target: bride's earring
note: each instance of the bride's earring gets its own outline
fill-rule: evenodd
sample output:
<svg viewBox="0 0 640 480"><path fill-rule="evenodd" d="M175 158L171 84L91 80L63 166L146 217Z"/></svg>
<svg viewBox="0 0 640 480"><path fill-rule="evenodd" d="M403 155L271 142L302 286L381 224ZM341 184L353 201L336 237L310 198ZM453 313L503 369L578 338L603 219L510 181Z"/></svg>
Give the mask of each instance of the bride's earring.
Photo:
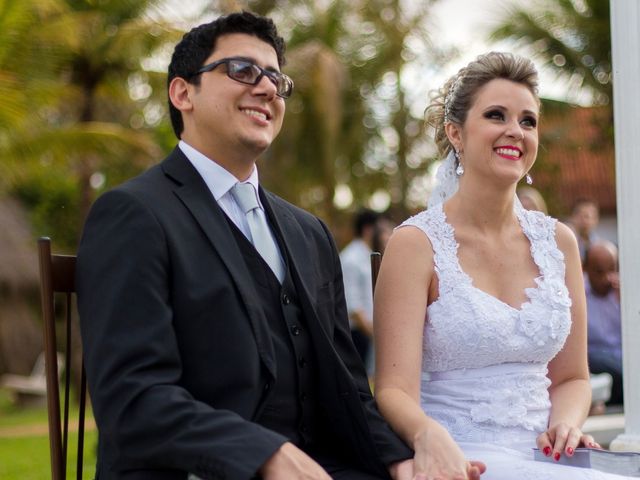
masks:
<svg viewBox="0 0 640 480"><path fill-rule="evenodd" d="M525 180L528 185L532 185L533 184L533 180L530 174L528 172L525 176Z"/></svg>
<svg viewBox="0 0 640 480"><path fill-rule="evenodd" d="M461 162L460 161L460 155L458 151L454 149L454 155L458 164L455 170L456 175L461 177L464 173L464 168Z"/></svg>

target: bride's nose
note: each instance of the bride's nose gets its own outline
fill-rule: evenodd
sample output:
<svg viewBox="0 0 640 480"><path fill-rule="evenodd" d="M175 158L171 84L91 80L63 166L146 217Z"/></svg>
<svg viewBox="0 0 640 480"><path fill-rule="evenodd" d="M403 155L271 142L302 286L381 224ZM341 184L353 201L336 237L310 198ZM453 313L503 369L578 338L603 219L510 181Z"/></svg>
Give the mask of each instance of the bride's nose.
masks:
<svg viewBox="0 0 640 480"><path fill-rule="evenodd" d="M520 124L515 120L510 122L507 126L507 133L506 131L507 136L516 140L520 141L524 139L524 132Z"/></svg>

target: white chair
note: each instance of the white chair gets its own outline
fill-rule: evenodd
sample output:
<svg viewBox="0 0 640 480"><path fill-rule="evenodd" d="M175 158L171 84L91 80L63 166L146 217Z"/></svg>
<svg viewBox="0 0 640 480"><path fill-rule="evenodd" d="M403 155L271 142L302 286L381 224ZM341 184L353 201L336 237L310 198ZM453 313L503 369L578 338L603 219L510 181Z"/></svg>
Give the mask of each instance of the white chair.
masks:
<svg viewBox="0 0 640 480"><path fill-rule="evenodd" d="M0 380L0 385L12 393L17 403L22 406L43 405L46 400L47 387L46 384L45 361L45 355L43 351L37 358L30 375L4 374ZM58 373L60 377L63 371L64 361L62 354L57 354Z"/></svg>

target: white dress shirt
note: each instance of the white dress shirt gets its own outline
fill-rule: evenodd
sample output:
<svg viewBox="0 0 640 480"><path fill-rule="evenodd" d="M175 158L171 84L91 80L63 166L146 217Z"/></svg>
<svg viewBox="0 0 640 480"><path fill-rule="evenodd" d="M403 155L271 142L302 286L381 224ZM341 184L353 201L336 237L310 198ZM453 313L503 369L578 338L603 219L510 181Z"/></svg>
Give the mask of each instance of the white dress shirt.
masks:
<svg viewBox="0 0 640 480"><path fill-rule="evenodd" d="M189 145L181 139L178 146L201 176L218 204L227 215L242 232L251 242L251 235L245 213L240 207L231 193L231 188L240 181L232 174L213 160L209 158ZM254 166L253 170L248 179L241 183L249 183L253 185L262 214L266 216L263 205L258 194L259 180L257 168ZM276 246L282 261L282 255L277 241L272 230L271 235Z"/></svg>
<svg viewBox="0 0 640 480"><path fill-rule="evenodd" d="M348 311L350 314L355 311L361 311L366 317L367 321L372 322L373 310L372 280L370 262L371 249L368 246L362 239L355 238L344 248L340 254L340 260L342 265L345 297Z"/></svg>

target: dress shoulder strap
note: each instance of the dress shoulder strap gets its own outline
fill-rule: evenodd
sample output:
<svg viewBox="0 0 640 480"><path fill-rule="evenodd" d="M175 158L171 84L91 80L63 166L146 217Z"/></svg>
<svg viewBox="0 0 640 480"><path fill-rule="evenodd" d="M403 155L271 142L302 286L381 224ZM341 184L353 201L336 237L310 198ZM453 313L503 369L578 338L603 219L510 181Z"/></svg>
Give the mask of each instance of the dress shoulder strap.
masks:
<svg viewBox="0 0 640 480"><path fill-rule="evenodd" d="M438 204L406 220L398 228L406 226L413 226L418 228L423 231L428 238L433 248L435 269L440 283L439 288L442 291L461 283L469 283L469 279L461 270L457 258L457 253L458 245L455 239L453 227L447 222L446 217L441 204Z"/></svg>
<svg viewBox="0 0 640 480"><path fill-rule="evenodd" d="M565 270L564 255L557 245L555 237L557 220L541 212L524 209L521 205L516 205L516 212L523 231L530 241L533 259L544 277L551 278L558 278L564 280Z"/></svg>

